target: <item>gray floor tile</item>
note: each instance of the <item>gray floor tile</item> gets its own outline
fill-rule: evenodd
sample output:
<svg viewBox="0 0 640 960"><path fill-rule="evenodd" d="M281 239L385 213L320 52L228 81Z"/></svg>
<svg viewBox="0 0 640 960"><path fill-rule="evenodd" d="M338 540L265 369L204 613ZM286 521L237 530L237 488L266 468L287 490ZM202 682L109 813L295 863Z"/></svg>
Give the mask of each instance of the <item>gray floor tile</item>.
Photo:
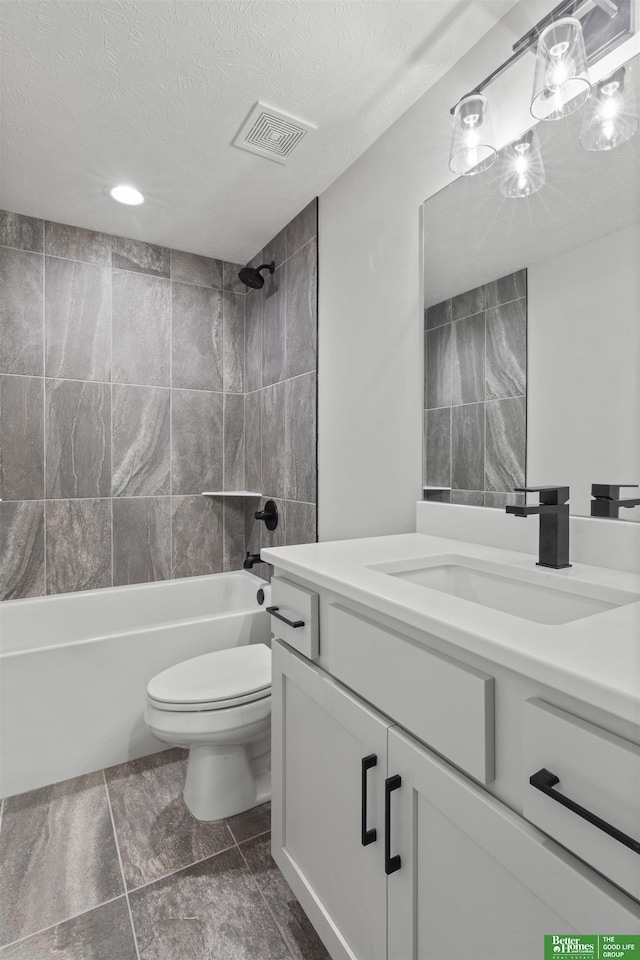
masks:
<svg viewBox="0 0 640 960"><path fill-rule="evenodd" d="M136 952L128 909L125 898L120 898L72 919L58 924L44 931L0 951L1 960L42 960L46 957L53 957L57 960L136 960Z"/></svg>
<svg viewBox="0 0 640 960"><path fill-rule="evenodd" d="M254 837L267 832L271 830L271 804L268 802L233 817L228 818L226 822L236 842L240 843Z"/></svg>
<svg viewBox="0 0 640 960"><path fill-rule="evenodd" d="M203 960L208 957L223 960L290 960L290 953L237 847L132 893L130 900L141 960Z"/></svg>
<svg viewBox="0 0 640 960"><path fill-rule="evenodd" d="M271 856L270 849L270 835L266 834L248 841L241 846L241 852L248 864L262 894L268 904L285 939L293 957L299 960L330 960L329 955L303 910Z"/></svg>
<svg viewBox="0 0 640 960"><path fill-rule="evenodd" d="M183 801L182 794L186 772L187 754L185 750L175 749L113 767L106 771L107 782L126 881L129 889L133 889L215 854L233 844L233 838L223 822L201 823L191 816Z"/></svg>
<svg viewBox="0 0 640 960"><path fill-rule="evenodd" d="M123 890L115 842L102 773L95 773L36 790L5 800L0 845L0 944L7 944L86 911L120 895Z"/></svg>

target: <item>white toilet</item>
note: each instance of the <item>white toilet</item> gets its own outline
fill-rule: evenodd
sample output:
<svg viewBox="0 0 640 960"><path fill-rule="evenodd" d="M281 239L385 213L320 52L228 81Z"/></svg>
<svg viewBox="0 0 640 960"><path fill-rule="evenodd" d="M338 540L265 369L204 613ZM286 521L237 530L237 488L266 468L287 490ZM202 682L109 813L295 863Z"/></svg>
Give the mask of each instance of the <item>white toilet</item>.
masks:
<svg viewBox="0 0 640 960"><path fill-rule="evenodd" d="M164 742L190 749L183 797L192 815L199 820L216 820L240 813L270 799L271 652L265 644L258 643L206 654L175 665L155 676L148 684L145 721L153 736Z"/></svg>

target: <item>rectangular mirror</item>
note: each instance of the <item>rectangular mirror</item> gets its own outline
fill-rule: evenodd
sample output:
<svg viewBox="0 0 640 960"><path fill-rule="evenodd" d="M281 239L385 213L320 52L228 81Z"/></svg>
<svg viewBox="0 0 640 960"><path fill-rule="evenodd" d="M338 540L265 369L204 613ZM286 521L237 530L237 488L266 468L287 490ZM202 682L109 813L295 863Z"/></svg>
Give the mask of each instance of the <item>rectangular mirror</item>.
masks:
<svg viewBox="0 0 640 960"><path fill-rule="evenodd" d="M544 181L537 193L515 198L507 195L519 182L518 156L507 146L490 169L475 176L463 176L426 201L423 208L425 309L424 472L425 499L501 508L519 499L512 488L524 485L570 485L572 514L590 515L591 484L636 484L640 482L640 136L637 132L611 149L590 149L584 129L586 106L564 120L536 124ZM625 100L638 123L640 57L626 64L622 77ZM620 510L620 520L640 520L640 507ZM622 497L637 497L640 491L621 490Z"/></svg>

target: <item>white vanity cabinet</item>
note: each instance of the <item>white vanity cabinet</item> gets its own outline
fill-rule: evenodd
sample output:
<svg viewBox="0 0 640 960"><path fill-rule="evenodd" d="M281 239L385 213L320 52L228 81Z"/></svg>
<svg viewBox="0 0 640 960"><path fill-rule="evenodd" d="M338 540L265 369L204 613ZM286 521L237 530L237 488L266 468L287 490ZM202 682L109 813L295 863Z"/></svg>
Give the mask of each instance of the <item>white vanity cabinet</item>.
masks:
<svg viewBox="0 0 640 960"><path fill-rule="evenodd" d="M341 688L316 667L274 639L272 647L272 848L278 865L334 957L383 960L386 956L386 875L384 871L383 836L384 783L387 767L387 733L390 723ZM376 839L362 846L362 829L375 830Z"/></svg>
<svg viewBox="0 0 640 960"><path fill-rule="evenodd" d="M640 904L578 857L582 856L630 893L635 891L633 870L638 856L616 874L615 842L586 832L577 843L554 802L529 786L528 774L550 763L576 795L593 797L593 786L582 787L560 763L562 751L588 765L590 747L575 748L576 735L594 737L594 730L531 697L531 683L522 695L522 678L513 677L508 700L513 712L497 714L520 728L521 746L502 755L509 769L494 770L498 693L490 661L471 663L436 648L437 639L404 632L392 622L375 622L375 614L319 590L318 663L313 663L277 634L272 646L272 854L335 960L540 960L545 934L640 934ZM611 777L631 791L638 775L638 750L612 737L604 737ZM595 809L608 814L627 832L636 836L633 798L615 810L615 788L602 802L594 800ZM500 792L509 781L508 806ZM546 729L551 721L569 732Z"/></svg>
<svg viewBox="0 0 640 960"><path fill-rule="evenodd" d="M388 876L388 960L538 960L542 955L545 934L581 934L603 932L636 932L638 922L631 902L598 876L501 803L397 728L389 729L388 765L394 776L401 777L401 785L391 796L391 852L401 858L401 868Z"/></svg>

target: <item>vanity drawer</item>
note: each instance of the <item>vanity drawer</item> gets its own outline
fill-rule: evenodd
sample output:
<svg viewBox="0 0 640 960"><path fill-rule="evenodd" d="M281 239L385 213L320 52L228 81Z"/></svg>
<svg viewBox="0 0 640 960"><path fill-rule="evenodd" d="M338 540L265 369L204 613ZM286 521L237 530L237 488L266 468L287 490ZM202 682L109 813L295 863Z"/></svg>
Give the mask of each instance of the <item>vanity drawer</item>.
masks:
<svg viewBox="0 0 640 960"><path fill-rule="evenodd" d="M327 628L331 635L329 672L423 742L482 783L490 783L494 778L494 681L492 677L399 634L387 630L337 604L329 606Z"/></svg>
<svg viewBox="0 0 640 960"><path fill-rule="evenodd" d="M271 628L275 638L280 639L309 659L316 660L319 655L318 594L278 577L273 577L271 583L271 606L267 608L271 615Z"/></svg>
<svg viewBox="0 0 640 960"><path fill-rule="evenodd" d="M575 717L541 700L531 699L526 702L524 723L525 741L524 753L526 778L523 813L526 818L636 898L640 898L640 746ZM626 845L621 837L614 838L602 828L608 824L635 843L635 850ZM528 779L542 770L558 778L557 784L544 773L534 779L549 791L551 795L536 788ZM575 810L554 798L557 794L583 809ZM589 814L601 819L600 825L589 822Z"/></svg>

